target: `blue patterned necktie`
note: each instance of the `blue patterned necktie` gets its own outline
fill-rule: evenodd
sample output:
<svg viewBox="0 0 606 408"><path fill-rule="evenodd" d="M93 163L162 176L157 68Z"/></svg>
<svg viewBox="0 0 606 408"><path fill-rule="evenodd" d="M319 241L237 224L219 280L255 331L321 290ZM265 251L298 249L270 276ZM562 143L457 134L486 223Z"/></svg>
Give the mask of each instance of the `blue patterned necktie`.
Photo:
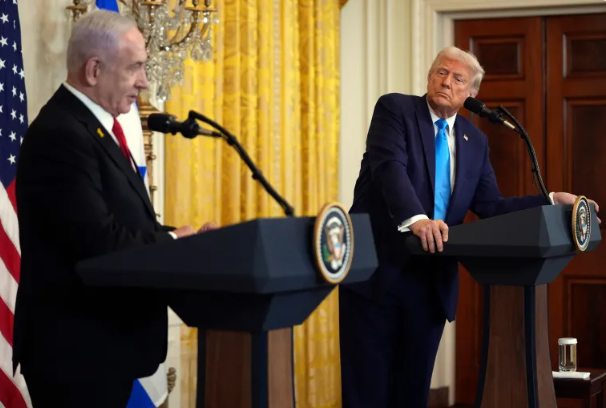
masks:
<svg viewBox="0 0 606 408"><path fill-rule="evenodd" d="M445 220L447 210L451 193L450 176L450 155L448 143L447 132L448 124L446 120L441 118L435 122L437 126L438 130L435 142L436 161L435 182L434 213L434 220Z"/></svg>

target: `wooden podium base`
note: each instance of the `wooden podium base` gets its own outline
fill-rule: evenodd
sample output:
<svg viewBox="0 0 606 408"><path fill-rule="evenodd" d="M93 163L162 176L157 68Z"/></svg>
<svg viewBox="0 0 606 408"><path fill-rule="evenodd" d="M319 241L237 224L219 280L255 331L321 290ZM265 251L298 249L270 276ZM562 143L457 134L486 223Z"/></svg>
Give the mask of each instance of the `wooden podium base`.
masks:
<svg viewBox="0 0 606 408"><path fill-rule="evenodd" d="M294 398L293 369L292 328L250 334L245 332L212 331L199 332L198 341L198 349L197 408L295 408Z"/></svg>
<svg viewBox="0 0 606 408"><path fill-rule="evenodd" d="M549 349L547 284L535 286L484 286L484 317L483 340L480 375L475 408L557 408L553 380Z"/></svg>

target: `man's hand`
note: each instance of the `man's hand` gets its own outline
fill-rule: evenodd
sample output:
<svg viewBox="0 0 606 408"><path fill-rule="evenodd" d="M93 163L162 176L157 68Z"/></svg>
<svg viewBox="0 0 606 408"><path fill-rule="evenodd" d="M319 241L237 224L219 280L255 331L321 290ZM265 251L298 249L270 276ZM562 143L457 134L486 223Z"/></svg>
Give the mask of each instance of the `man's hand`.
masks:
<svg viewBox="0 0 606 408"><path fill-rule="evenodd" d="M553 194L553 200L555 205L573 205L578 196L565 192L557 192ZM589 204L593 203L595 207L596 214L599 213L599 206L594 200L588 199ZM598 223L601 224L600 218L598 216Z"/></svg>
<svg viewBox="0 0 606 408"><path fill-rule="evenodd" d="M191 235L195 234L195 229L191 226L187 225L176 229L172 231L177 237L178 238L182 238Z"/></svg>
<svg viewBox="0 0 606 408"><path fill-rule="evenodd" d="M439 253L443 251L443 242L448 241L448 226L441 220L430 220L424 219L416 222L409 227L412 232L421 239L423 248L426 251L430 251L431 253L435 253L436 246Z"/></svg>
<svg viewBox="0 0 606 408"><path fill-rule="evenodd" d="M218 226L212 222L207 222L199 229L197 233L201 233L212 230L218 229Z"/></svg>

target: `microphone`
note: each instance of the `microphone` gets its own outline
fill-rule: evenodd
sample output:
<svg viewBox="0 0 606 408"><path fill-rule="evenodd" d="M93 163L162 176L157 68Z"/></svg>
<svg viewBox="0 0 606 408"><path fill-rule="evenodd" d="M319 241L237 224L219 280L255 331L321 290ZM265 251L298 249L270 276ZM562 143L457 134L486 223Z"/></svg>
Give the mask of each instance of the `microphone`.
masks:
<svg viewBox="0 0 606 408"><path fill-rule="evenodd" d="M151 113L147 120L148 127L150 130L162 133L170 133L172 134L181 133L184 137L192 139L199 135L217 137L221 137L220 133L200 127L194 118L189 118L183 122L179 122L174 116L164 113Z"/></svg>
<svg viewBox="0 0 606 408"><path fill-rule="evenodd" d="M464 107L473 113L477 114L481 117L485 117L493 123L499 124L503 124L508 127L512 130L517 131L517 128L501 116L500 112L487 108L484 103L478 100L471 97L468 97L464 103Z"/></svg>

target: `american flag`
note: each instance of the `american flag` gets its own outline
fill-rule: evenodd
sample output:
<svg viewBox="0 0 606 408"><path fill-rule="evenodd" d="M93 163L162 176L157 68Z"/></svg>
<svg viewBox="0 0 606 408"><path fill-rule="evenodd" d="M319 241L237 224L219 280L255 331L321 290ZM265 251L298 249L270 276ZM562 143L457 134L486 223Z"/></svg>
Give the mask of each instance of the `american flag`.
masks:
<svg viewBox="0 0 606 408"><path fill-rule="evenodd" d="M20 27L17 0L0 0L0 7L0 408L21 408L32 407L23 376L13 376L12 361L13 326L16 296L20 273L20 253L18 223L15 193L15 178L20 146L28 125L26 96Z"/></svg>

